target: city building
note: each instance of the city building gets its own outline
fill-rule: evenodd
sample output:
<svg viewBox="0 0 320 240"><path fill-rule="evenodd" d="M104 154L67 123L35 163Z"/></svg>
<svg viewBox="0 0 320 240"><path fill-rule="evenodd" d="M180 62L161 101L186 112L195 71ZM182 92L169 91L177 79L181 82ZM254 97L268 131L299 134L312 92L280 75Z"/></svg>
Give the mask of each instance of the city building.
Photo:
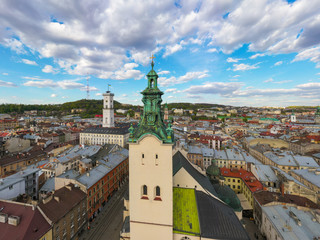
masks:
<svg viewBox="0 0 320 240"><path fill-rule="evenodd" d="M101 152L101 157L97 156L98 158L96 160L97 166L91 169L80 175L79 173L72 170L70 170L59 176L55 178L55 189L58 189L70 183L76 184L87 195L87 199L88 219L92 220L101 210L105 204L124 181L127 179L129 167L128 166L128 150L121 148L119 150L115 149L115 151L108 153L107 150Z"/></svg>
<svg viewBox="0 0 320 240"><path fill-rule="evenodd" d="M320 217L319 213L312 209L289 206L279 205L272 206L262 206L262 214L261 233L268 239L272 239L276 240L283 239L317 239L320 235L319 221Z"/></svg>
<svg viewBox="0 0 320 240"><path fill-rule="evenodd" d="M77 187L76 188L73 184L69 184L57 190L50 196L44 199L40 202L38 206L41 211L46 217L52 227L52 239L57 240L70 239L74 239L80 231L84 228L87 221L86 194Z"/></svg>
<svg viewBox="0 0 320 240"><path fill-rule="evenodd" d="M0 225L1 239L30 240L52 240L52 228L49 222L45 216L43 216L41 211L38 207L28 204L2 200L0 200L0 206L1 210L0 215Z"/></svg>
<svg viewBox="0 0 320 240"><path fill-rule="evenodd" d="M129 136L128 128L125 127L121 128L122 127L116 128L118 127L110 128L102 128L95 127L91 128L88 128L84 130L80 133L80 144L83 145L96 145L113 144L117 144L121 146L122 147L126 147L128 142Z"/></svg>

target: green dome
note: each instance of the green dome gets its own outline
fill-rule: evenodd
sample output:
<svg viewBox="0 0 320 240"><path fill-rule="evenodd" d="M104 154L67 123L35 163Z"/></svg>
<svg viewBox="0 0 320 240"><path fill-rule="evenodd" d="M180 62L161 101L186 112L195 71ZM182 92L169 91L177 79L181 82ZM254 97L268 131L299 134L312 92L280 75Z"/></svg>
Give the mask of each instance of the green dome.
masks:
<svg viewBox="0 0 320 240"><path fill-rule="evenodd" d="M221 200L227 204L236 211L239 212L242 210L241 203L235 192L229 187L224 185L225 186L223 186L219 184L213 184L214 188L218 194L218 196Z"/></svg>
<svg viewBox="0 0 320 240"><path fill-rule="evenodd" d="M216 166L212 164L212 165L209 166L206 171L207 175L209 175L211 177L220 176L220 169Z"/></svg>

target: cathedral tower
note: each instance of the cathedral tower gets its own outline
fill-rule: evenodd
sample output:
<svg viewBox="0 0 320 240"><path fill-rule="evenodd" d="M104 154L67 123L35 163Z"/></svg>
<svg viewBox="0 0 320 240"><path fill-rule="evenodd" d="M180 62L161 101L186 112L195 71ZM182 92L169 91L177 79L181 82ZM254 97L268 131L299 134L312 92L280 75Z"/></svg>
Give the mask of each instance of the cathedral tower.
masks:
<svg viewBox="0 0 320 240"><path fill-rule="evenodd" d="M161 240L165 239L168 240L173 239L173 189L172 166L172 161L173 131L170 125L167 128L162 119L161 106L163 92L160 91L157 83L158 77L157 73L153 70L154 65L153 60L151 64L152 70L147 74L148 84L145 90L141 92L143 96L142 101L144 104L144 109L143 114L137 128L130 127L129 150L129 177L130 221L130 240Z"/></svg>
<svg viewBox="0 0 320 240"><path fill-rule="evenodd" d="M114 104L113 100L114 94L112 93L108 90L107 92L103 94L103 127L109 127L107 128L114 127L114 111L113 104Z"/></svg>

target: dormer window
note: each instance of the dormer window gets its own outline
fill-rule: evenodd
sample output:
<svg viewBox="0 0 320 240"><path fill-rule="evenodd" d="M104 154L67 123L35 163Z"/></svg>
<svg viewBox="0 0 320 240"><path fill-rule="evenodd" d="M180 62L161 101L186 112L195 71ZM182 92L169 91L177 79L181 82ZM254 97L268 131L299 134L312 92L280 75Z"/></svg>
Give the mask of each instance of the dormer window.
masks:
<svg viewBox="0 0 320 240"><path fill-rule="evenodd" d="M154 80L152 78L150 81L150 87L153 88L154 86Z"/></svg>

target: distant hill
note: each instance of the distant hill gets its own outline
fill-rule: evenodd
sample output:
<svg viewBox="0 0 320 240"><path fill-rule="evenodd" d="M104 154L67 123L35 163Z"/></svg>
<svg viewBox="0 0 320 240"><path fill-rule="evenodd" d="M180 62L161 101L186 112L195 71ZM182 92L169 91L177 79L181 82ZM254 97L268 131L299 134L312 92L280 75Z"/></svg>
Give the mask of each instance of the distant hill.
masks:
<svg viewBox="0 0 320 240"><path fill-rule="evenodd" d="M38 111L46 111L47 115L51 115L70 114L72 109L85 109L85 111L80 113L80 117L92 117L97 114L102 114L103 100L93 100L82 99L72 102L68 102L61 104L0 104L0 113L22 114L25 111L37 110ZM224 105L213 104L201 103L168 103L168 109L179 108L196 110L201 108L224 107ZM114 100L114 109L128 109L137 110L139 106L138 105L124 104Z"/></svg>

